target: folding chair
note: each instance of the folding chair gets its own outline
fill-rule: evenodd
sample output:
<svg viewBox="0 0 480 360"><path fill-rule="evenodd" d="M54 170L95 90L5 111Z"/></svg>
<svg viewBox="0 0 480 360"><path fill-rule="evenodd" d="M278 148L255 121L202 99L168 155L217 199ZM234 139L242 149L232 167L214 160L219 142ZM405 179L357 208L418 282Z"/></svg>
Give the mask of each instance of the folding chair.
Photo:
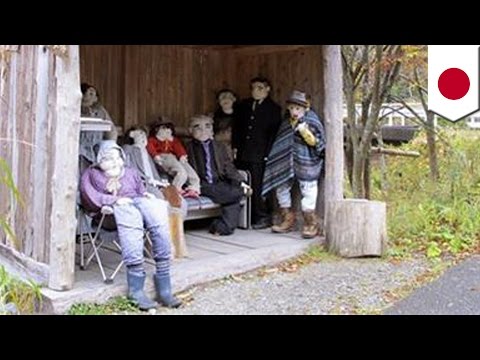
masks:
<svg viewBox="0 0 480 360"><path fill-rule="evenodd" d="M114 222L113 215L113 208L109 206L102 207L100 219L97 221L89 216L81 206L79 208L79 218L78 223L80 238L80 270L86 270L92 261L95 259L100 269L103 280L107 285L113 283L116 276L124 264L123 259L118 263L111 274L107 275L100 251L101 249L115 252L121 255L122 250L118 240L116 229L112 229L111 223L107 230L105 226L107 222ZM152 245L148 232L145 232L145 240L147 245L144 249L147 259L154 259L151 251ZM90 245L90 251L88 255L84 249L86 243ZM113 248L107 244L109 243L113 244Z"/></svg>

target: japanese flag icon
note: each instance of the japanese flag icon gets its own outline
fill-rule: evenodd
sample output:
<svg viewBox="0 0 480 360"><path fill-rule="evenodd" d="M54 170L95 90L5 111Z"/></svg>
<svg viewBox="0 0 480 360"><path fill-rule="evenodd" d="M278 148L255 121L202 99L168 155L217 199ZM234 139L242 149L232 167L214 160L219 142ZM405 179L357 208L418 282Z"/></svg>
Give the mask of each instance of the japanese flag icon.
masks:
<svg viewBox="0 0 480 360"><path fill-rule="evenodd" d="M480 108L479 80L479 45L428 45L428 109L434 112L450 121L455 122L475 112Z"/></svg>

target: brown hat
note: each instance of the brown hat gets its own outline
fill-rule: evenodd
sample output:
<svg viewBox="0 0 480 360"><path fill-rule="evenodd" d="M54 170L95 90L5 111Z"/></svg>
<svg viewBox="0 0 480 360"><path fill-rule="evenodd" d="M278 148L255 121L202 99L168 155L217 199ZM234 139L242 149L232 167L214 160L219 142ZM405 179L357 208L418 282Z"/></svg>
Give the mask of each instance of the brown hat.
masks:
<svg viewBox="0 0 480 360"><path fill-rule="evenodd" d="M304 93L300 91L294 90L287 101L286 100L287 104L294 104L307 108L311 107L310 106L310 102L307 97L306 93Z"/></svg>

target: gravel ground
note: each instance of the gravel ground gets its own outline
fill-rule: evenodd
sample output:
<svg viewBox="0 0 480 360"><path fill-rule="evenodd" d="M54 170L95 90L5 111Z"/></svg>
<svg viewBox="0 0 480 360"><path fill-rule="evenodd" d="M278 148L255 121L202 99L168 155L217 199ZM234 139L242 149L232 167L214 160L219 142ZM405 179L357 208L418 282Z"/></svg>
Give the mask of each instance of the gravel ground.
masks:
<svg viewBox="0 0 480 360"><path fill-rule="evenodd" d="M383 296L387 290L394 290L410 283L415 278L429 270L429 264L423 260L410 260L394 264L378 259L360 259L356 260L344 260L328 261L307 265L294 272L288 273L270 269L268 274L261 276L255 273L228 279L192 289L190 301L180 309L176 310L161 309L157 314L224 314L229 315L240 314L328 314L377 313L389 305Z"/></svg>

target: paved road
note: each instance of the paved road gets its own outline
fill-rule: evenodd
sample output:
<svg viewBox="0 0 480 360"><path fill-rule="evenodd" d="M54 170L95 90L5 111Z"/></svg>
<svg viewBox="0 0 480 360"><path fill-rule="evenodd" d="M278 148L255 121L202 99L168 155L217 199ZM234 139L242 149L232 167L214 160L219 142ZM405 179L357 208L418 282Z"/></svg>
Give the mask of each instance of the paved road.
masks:
<svg viewBox="0 0 480 360"><path fill-rule="evenodd" d="M386 314L393 315L407 314L412 315L480 315L480 256L475 256L448 270L437 280L418 289L405 299L396 304L385 312Z"/></svg>

